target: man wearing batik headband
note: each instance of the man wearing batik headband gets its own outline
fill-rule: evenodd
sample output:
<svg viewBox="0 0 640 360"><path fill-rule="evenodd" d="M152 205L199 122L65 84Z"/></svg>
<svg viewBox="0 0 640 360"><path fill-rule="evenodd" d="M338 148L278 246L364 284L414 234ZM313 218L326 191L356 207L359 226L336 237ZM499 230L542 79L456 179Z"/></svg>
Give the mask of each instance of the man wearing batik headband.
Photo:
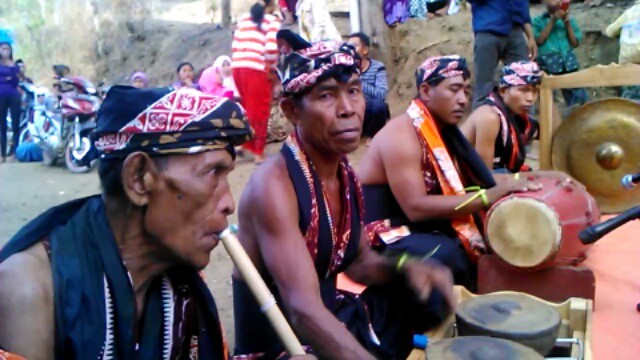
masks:
<svg viewBox="0 0 640 360"><path fill-rule="evenodd" d="M235 209L227 177L234 165L233 147L245 141L251 133L242 109L232 101L207 95L192 89L138 89L118 86L110 90L97 116L96 143L100 157L99 172L102 194L72 201L48 210L19 231L0 252L0 346L30 359L189 359L227 359L227 353L214 300L198 272L209 263L210 253L219 241L217 233L227 228L227 218Z"/></svg>
<svg viewBox="0 0 640 360"><path fill-rule="evenodd" d="M364 186L365 202L365 221L369 242L382 252L401 252L420 257L429 256L443 263L452 270L456 283L472 288L475 284L475 261L486 252L479 213L508 193L527 190L536 186L525 181L511 179L496 186L490 171L457 127L468 107L469 73L464 58L454 55L428 58L416 72L417 95L410 105L406 113L390 121L374 139L360 163L358 174Z"/></svg>
<svg viewBox="0 0 640 360"><path fill-rule="evenodd" d="M407 257L385 258L372 251L368 245L362 227L363 208L361 188L345 156L358 148L365 104L360 85L355 50L350 44L335 42L308 44L292 33L280 31L279 38L290 49L279 64L284 94L281 107L288 120L294 124L295 130L278 155L266 161L252 176L239 203L239 238L305 345L322 358L337 359L375 359L406 358L412 348L412 335L423 331L442 320L452 306L452 285L450 272L442 266L428 262L423 263ZM233 276L236 352L237 359L277 358L284 349L242 278L235 271ZM342 273L369 287L359 296L336 290L337 275Z"/></svg>
<svg viewBox="0 0 640 360"><path fill-rule="evenodd" d="M479 154L486 166L497 172L517 173L528 169L525 163L526 155L526 147L530 142L538 137L539 124L529 116L531 108L536 102L538 97L538 87L541 81L542 74L537 64L530 61L511 63L502 69L499 87L495 88L483 105L474 111L461 127L462 132Z"/></svg>

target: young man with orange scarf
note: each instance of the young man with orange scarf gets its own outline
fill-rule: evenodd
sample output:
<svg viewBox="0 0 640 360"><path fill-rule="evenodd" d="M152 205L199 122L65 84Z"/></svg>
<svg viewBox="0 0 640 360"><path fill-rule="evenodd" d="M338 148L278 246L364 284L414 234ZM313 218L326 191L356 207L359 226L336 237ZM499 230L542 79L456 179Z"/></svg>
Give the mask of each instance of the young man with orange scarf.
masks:
<svg viewBox="0 0 640 360"><path fill-rule="evenodd" d="M456 283L473 288L475 283L475 262L486 250L482 232L480 213L502 197L512 192L538 190L538 185L510 177L497 185L489 170L458 128L458 124L463 118L469 104L469 72L465 59L455 55L428 58L416 71L416 81L418 93L405 114L389 122L374 139L362 160L357 173L364 187L366 229L370 243L375 247L386 252L402 252L413 256L430 257L443 263L452 270Z"/></svg>

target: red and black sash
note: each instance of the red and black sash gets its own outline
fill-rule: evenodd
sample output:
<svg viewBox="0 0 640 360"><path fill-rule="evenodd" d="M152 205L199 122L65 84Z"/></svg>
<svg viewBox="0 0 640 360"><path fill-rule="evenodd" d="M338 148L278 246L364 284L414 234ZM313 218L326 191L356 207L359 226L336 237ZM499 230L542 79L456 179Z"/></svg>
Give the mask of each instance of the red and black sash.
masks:
<svg viewBox="0 0 640 360"><path fill-rule="evenodd" d="M526 147L530 142L538 137L539 130L539 126L538 122L530 118L528 114L517 115L510 110L495 91L486 99L486 104L492 106L499 116L501 124L500 131L496 140L494 168L505 168L512 172L517 172L522 171L526 157Z"/></svg>
<svg viewBox="0 0 640 360"><path fill-rule="evenodd" d="M300 228L305 237L309 251L315 264L320 279L329 278L342 271L356 258L363 220L364 203L361 186L354 173L346 157L342 158L338 172L342 192L341 211L341 218L335 224L329 212L328 199L324 188L311 162L301 147L295 131L282 148L281 152L286 161L288 171L298 198L300 218L299 222Z"/></svg>

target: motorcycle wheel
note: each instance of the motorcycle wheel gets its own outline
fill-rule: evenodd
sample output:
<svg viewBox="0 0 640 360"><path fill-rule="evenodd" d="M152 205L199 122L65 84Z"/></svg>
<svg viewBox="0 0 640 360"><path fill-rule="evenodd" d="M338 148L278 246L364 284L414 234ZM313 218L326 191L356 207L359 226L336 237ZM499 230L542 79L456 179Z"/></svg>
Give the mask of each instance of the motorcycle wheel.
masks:
<svg viewBox="0 0 640 360"><path fill-rule="evenodd" d="M92 162L90 166L79 165L73 154L73 150L75 146L74 138L71 138L68 145L66 146L64 156L66 166L70 172L75 173L86 173L92 170L96 166L96 161Z"/></svg>

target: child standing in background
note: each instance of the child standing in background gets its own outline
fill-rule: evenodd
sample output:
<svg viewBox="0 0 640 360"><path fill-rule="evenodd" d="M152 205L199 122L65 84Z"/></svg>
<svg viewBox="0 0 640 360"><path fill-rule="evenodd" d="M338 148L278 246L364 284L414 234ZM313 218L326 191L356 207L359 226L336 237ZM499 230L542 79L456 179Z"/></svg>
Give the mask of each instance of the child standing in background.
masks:
<svg viewBox="0 0 640 360"><path fill-rule="evenodd" d="M563 0L546 0L547 6L547 12L533 19L532 25L538 48L538 62L542 70L551 75L557 75L575 72L579 70L579 63L573 49L578 47L582 39L582 34L575 20L571 18L568 8L568 3ZM584 88L562 89L562 93L567 106L581 105L587 102L590 97Z"/></svg>

